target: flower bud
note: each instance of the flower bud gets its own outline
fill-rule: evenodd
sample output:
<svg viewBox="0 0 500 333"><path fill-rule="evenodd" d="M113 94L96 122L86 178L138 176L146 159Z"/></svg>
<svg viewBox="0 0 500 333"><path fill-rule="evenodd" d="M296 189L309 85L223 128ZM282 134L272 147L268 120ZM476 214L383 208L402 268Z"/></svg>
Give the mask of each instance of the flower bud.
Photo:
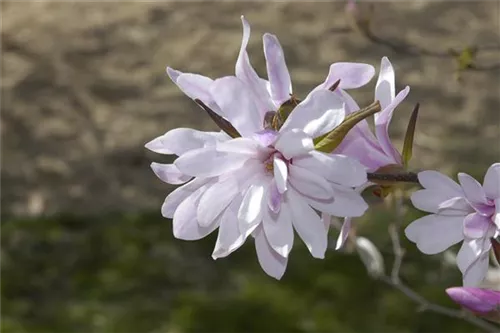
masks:
<svg viewBox="0 0 500 333"><path fill-rule="evenodd" d="M377 248L369 239L362 237L357 237L356 240L356 248L360 257L366 268L368 272L368 274L374 277L378 277L384 275L385 270L383 257L380 252Z"/></svg>
<svg viewBox="0 0 500 333"><path fill-rule="evenodd" d="M469 287L453 287L446 289L446 292L454 301L463 307L479 316L481 316L493 321L500 322L500 291L488 289Z"/></svg>

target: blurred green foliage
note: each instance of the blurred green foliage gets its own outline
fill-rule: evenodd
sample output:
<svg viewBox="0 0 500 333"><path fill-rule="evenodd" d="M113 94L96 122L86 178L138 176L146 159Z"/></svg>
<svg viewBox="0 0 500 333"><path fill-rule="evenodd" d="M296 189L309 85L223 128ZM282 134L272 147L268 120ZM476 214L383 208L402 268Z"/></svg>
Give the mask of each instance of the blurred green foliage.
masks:
<svg viewBox="0 0 500 333"><path fill-rule="evenodd" d="M173 239L170 220L163 219L157 212L132 215L114 214L95 217L56 216L33 219L3 219L2 227L2 332L375 332L473 332L473 328L466 323L431 313L417 312L417 306L396 290L368 277L364 267L355 253L328 251L326 260L314 260L297 237L286 274L280 282L268 277L259 267L251 239L228 258L213 261L210 257L216 234L197 242L189 242ZM455 307L445 295L444 288L461 283L456 268L445 268L437 258L420 255L411 244L403 242L408 251L402 272L403 279L425 296L437 303ZM379 208L359 222L365 226L360 233L368 235L382 250L388 267L393 259L386 230L392 214ZM417 214L411 210L405 220L410 221Z"/></svg>

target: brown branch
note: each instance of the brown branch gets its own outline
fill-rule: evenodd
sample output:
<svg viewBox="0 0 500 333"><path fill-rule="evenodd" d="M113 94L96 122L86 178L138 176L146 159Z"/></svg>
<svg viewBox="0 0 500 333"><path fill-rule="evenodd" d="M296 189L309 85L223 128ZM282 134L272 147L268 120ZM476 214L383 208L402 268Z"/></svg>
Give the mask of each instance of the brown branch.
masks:
<svg viewBox="0 0 500 333"><path fill-rule="evenodd" d="M391 173L393 174L385 173L378 173L368 173L367 175L369 181L382 185L386 185L389 183L402 182L419 184L418 175L412 172L402 173Z"/></svg>

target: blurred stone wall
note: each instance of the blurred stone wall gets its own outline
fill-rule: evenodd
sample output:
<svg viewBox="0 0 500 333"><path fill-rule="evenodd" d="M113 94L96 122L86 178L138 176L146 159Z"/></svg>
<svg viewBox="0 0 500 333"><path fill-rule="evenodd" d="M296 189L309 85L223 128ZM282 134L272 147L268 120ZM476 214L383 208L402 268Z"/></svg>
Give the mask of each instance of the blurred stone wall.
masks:
<svg viewBox="0 0 500 333"><path fill-rule="evenodd" d="M414 168L438 168L446 172L461 170L480 174L493 162L499 160L500 96L500 3L496 1L455 2L417 1L374 3L372 23L374 37L368 38L352 30L342 2L189 2L111 2L107 3L63 2L8 2L2 2L2 106L1 119L2 141L2 215L36 215L57 212L96 214L106 211L132 211L158 208L170 187L157 180L148 167L151 160L159 158L144 151L143 143L175 127L190 127L207 130L215 128L207 116L190 100L182 95L165 74L165 66L215 77L233 74L241 37L240 15L244 13L252 27L252 36L248 50L253 64L262 75L265 68L261 38L264 31L277 34L283 46L296 93L301 96L324 79L331 63L339 61L368 62L378 67L381 56L388 56L395 66L398 89L410 84L411 91L407 101L398 109L391 127L395 139L400 144L413 104L421 102L421 112L417 129ZM464 72L460 82L456 80L456 65L449 49L457 50L470 45L479 47L478 68ZM354 93L360 104L369 103L373 98L374 79L370 85Z"/></svg>

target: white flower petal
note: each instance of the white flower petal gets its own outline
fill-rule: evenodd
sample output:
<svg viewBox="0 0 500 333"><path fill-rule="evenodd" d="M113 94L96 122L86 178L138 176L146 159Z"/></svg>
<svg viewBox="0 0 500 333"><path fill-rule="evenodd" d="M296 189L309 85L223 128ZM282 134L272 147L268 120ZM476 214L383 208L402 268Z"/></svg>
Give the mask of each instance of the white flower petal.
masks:
<svg viewBox="0 0 500 333"><path fill-rule="evenodd" d="M255 246L258 260L261 266L265 273L272 277L279 280L283 275L286 269L288 259L281 256L274 251L268 243L264 232L262 226L256 230L255 241Z"/></svg>
<svg viewBox="0 0 500 333"><path fill-rule="evenodd" d="M193 177L182 174L177 168L174 164L162 164L155 162L151 163L151 167L156 176L163 181L167 183L176 185L184 183L188 181Z"/></svg>
<svg viewBox="0 0 500 333"><path fill-rule="evenodd" d="M436 190L446 194L451 198L456 197L463 197L464 194L461 188L458 184L448 177L436 171L431 170L427 171L423 171L418 173L418 179L423 188Z"/></svg>
<svg viewBox="0 0 500 333"><path fill-rule="evenodd" d="M176 83L183 92L189 97L193 99L199 99L206 104L213 103L213 99L210 92L211 86L214 81L210 78L196 74L186 73L178 76Z"/></svg>
<svg viewBox="0 0 500 333"><path fill-rule="evenodd" d="M359 193L353 189L332 184L334 194L333 199L327 200L322 200L310 198L306 198L312 207L320 211L325 212L333 216L342 217L358 217L363 215L368 208L367 204Z"/></svg>
<svg viewBox="0 0 500 333"><path fill-rule="evenodd" d="M306 154L314 149L314 144L312 139L307 134L302 131L298 129L293 129L285 132L280 132L279 136L275 144L275 148L287 159Z"/></svg>
<svg viewBox="0 0 500 333"><path fill-rule="evenodd" d="M316 151L311 151L308 155L294 158L294 165L298 166L320 175L330 181L343 185L351 187L356 187L361 185L367 181L367 175L365 167L360 163L354 159L344 155L336 154L327 154Z"/></svg>
<svg viewBox="0 0 500 333"><path fill-rule="evenodd" d="M214 147L208 147L206 148L196 149L188 152L179 157L174 163L177 168L183 173L189 175L197 177L213 177L241 168L243 164L250 158L246 155L225 153L216 151Z"/></svg>
<svg viewBox="0 0 500 333"><path fill-rule="evenodd" d="M484 240L480 239L464 239L464 240L456 258L457 265L461 272L463 273L478 259L481 254L482 250L481 242Z"/></svg>
<svg viewBox="0 0 500 333"><path fill-rule="evenodd" d="M494 200L500 197L500 163L495 163L488 169L484 178L483 187L486 194L489 198Z"/></svg>
<svg viewBox="0 0 500 333"><path fill-rule="evenodd" d="M276 36L268 33L263 36L264 55L265 54L268 77L270 84L271 96L274 102L279 105L290 99L290 96L292 92L292 88L290 76L285 60L284 54L281 46Z"/></svg>
<svg viewBox="0 0 500 333"><path fill-rule="evenodd" d="M395 75L394 70L392 65L387 57L383 57L381 61L380 70L375 90L375 100L379 100L383 110L391 103L395 96ZM379 118L375 114L375 119Z"/></svg>
<svg viewBox="0 0 500 333"><path fill-rule="evenodd" d="M309 197L314 198L327 200L332 198L334 195L333 189L329 183L322 176L303 168L290 164L289 167L289 183L299 192Z"/></svg>
<svg viewBox="0 0 500 333"><path fill-rule="evenodd" d="M159 137L156 138L146 144L145 147L152 151L163 154L170 154L181 155L191 150L202 148L206 146L214 145L218 140L224 140L220 133L216 132L204 132L186 128L176 128Z"/></svg>
<svg viewBox="0 0 500 333"><path fill-rule="evenodd" d="M206 236L216 229L220 222L220 219L216 219L209 225L205 227L200 226L196 214L196 209L199 203L201 196L208 187L210 185L206 184L201 187L184 200L176 209L173 218L173 233L176 238L186 240L197 240Z"/></svg>
<svg viewBox="0 0 500 333"><path fill-rule="evenodd" d="M466 197L472 204L487 204L487 200L485 192L483 188L479 182L469 175L464 173L459 173L458 178L463 190Z"/></svg>
<svg viewBox="0 0 500 333"><path fill-rule="evenodd" d="M487 254L488 253L484 254L467 269L463 276L463 286L479 286L485 278L488 271L489 263L489 259Z"/></svg>
<svg viewBox="0 0 500 333"><path fill-rule="evenodd" d="M414 221L405 230L405 234L408 239L416 244L419 250L426 254L436 254L442 252L451 246L459 242L464 239L463 230L463 216L441 216L432 214L434 215L428 215Z"/></svg>
<svg viewBox="0 0 500 333"><path fill-rule="evenodd" d="M282 159L275 155L273 158L273 163L274 175L276 183L277 188L279 192L279 193L283 193L286 191L287 187L288 170L286 162L282 160Z"/></svg>
<svg viewBox="0 0 500 333"><path fill-rule="evenodd" d="M345 218L339 235L337 239L335 250L338 250L343 247L348 237L351 226L352 218L348 217L349 218Z"/></svg>
<svg viewBox="0 0 500 333"><path fill-rule="evenodd" d="M263 209L267 209L267 206L265 202L266 194L265 192L267 187L265 183L262 180L257 182L248 189L243 198L242 203L238 212L238 217L240 232L246 236L251 232L250 230L261 222L263 214Z"/></svg>
<svg viewBox="0 0 500 333"><path fill-rule="evenodd" d="M214 100L221 109L224 116L242 136L249 136L258 131L263 129L263 116L255 103L255 99L248 87L237 77L228 76L215 80L211 86L211 94Z"/></svg>
<svg viewBox="0 0 500 333"><path fill-rule="evenodd" d="M200 226L207 226L212 223L231 202L237 195L239 193L237 183L234 177L227 177L226 179L218 182L205 191L200 200L197 210L197 216ZM234 223L238 223L236 219Z"/></svg>
<svg viewBox="0 0 500 333"><path fill-rule="evenodd" d="M177 78L183 73L179 71L169 67L167 67L166 70L167 74L174 83L178 82L177 81Z"/></svg>
<svg viewBox="0 0 500 333"><path fill-rule="evenodd" d="M282 203L280 210L277 214L268 209L264 209L263 226L269 245L280 255L287 258L292 248L294 236L292 223L290 209L286 203Z"/></svg>
<svg viewBox="0 0 500 333"><path fill-rule="evenodd" d="M246 49L250 36L250 26L244 17L241 16L243 27L243 35L240 50L235 68L235 76L242 80L251 92L262 120L266 112L274 109L274 105L271 100L269 93L266 87L266 81L259 78L251 64ZM235 112L239 110L234 110Z"/></svg>
<svg viewBox="0 0 500 333"><path fill-rule="evenodd" d="M220 152L230 153L243 154L249 155L252 157L258 157L261 153L270 152L271 150L267 148L261 146L259 142L248 138L236 138L223 142L218 142L216 145L216 150Z"/></svg>
<svg viewBox="0 0 500 333"><path fill-rule="evenodd" d="M246 237L240 233L238 223L237 213L242 200L242 197L234 198L234 200L224 212L221 219L217 241L212 255L213 259L216 259L228 256L230 254L240 247L245 241Z"/></svg>
<svg viewBox="0 0 500 333"><path fill-rule="evenodd" d="M301 195L293 189L291 188L284 194L287 197L292 217L293 225L299 236L303 240L313 257L323 259L327 248L327 232L321 219L318 215L303 199Z"/></svg>
<svg viewBox="0 0 500 333"><path fill-rule="evenodd" d="M487 238L480 239L465 239L457 256L457 264L463 275L463 281L465 286L478 286L484 278L488 269L488 253L491 247L491 241Z"/></svg>
<svg viewBox="0 0 500 333"><path fill-rule="evenodd" d="M328 89L336 82L340 79L339 89L353 89L361 87L367 84L373 77L375 73L375 69L372 65L360 63L338 62L330 65L329 73L324 83L319 86L321 89Z"/></svg>
<svg viewBox="0 0 500 333"><path fill-rule="evenodd" d="M184 185L177 188L168 195L165 200L163 204L161 209L162 215L166 218L173 218L175 211L182 201L183 201L202 186L209 182L213 182L213 179L207 178L195 178L195 179Z"/></svg>
<svg viewBox="0 0 500 333"><path fill-rule="evenodd" d="M280 130L282 132L294 129L301 129L310 136L314 138L329 132L340 124L344 119L345 115L344 102L338 95L328 90L318 90L312 92L298 105L294 109L285 122Z"/></svg>
<svg viewBox="0 0 500 333"><path fill-rule="evenodd" d="M419 190L411 194L411 200L414 207L420 210L432 213L439 213L443 215L462 215L464 216L468 214L470 206L466 202L464 198L458 197L450 197L449 193L434 189L425 189L423 190Z"/></svg>

